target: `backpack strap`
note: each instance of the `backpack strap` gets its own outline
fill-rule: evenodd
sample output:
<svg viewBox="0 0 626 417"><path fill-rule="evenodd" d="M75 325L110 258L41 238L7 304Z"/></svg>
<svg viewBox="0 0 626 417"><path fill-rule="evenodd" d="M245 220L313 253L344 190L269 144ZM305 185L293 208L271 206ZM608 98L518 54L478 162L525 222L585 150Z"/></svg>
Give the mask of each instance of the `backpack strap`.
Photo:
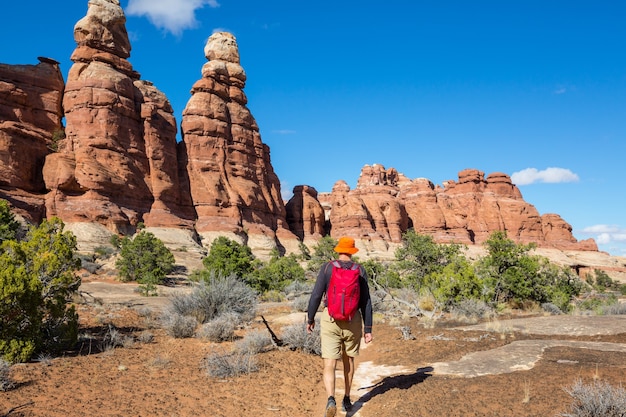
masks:
<svg viewBox="0 0 626 417"><path fill-rule="evenodd" d="M342 267L338 260L334 260L330 263L335 267L341 269L342 269ZM352 266L347 270L355 270L359 268L359 264L352 262Z"/></svg>

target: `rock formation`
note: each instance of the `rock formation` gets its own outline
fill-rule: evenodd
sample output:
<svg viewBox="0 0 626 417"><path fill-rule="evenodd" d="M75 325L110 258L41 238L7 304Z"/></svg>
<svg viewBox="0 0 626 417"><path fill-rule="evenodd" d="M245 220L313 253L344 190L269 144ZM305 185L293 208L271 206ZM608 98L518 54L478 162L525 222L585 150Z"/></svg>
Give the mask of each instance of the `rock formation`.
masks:
<svg viewBox="0 0 626 417"><path fill-rule="evenodd" d="M36 65L10 65L0 64L0 197L10 202L17 213L32 222L38 222L45 216L43 195L46 191L42 175L42 169L46 155L58 146L58 140L63 137L62 115L62 102L64 83L58 62L47 58L39 58L40 63Z"/></svg>
<svg viewBox="0 0 626 417"><path fill-rule="evenodd" d="M269 147L262 142L256 121L249 111L244 91L246 75L241 65L235 36L222 32L210 36L204 51L208 62L203 65L201 78L194 84L181 123L182 142L176 143L177 126L169 100L152 83L141 79L128 60L131 49L119 0L89 0L87 14L75 25L73 63L65 84L57 62L43 57L38 65L0 65L0 197L8 200L16 212L32 222L58 215L78 237L79 242L91 240L107 241L111 233L132 233L141 221L171 246L193 246L200 235L201 244L208 246L216 236L224 235L249 245L255 254L262 257L277 248L282 252L297 252L301 241L310 246L326 234L355 236L363 257L391 254L408 228L434 236L435 241L482 244L494 230L505 230L510 238L522 243L533 242L546 249L598 251L594 240L578 242L571 234L571 226L555 214L540 215L532 205L526 202L507 174L493 173L486 177L477 169L461 170L456 181L447 181L441 187L424 178L410 179L393 169L379 165L365 166L353 191L344 180L336 182L331 193L320 193L306 184L294 188L291 200L285 205L280 194L280 183L271 164Z"/></svg>
<svg viewBox="0 0 626 417"><path fill-rule="evenodd" d="M419 233L432 235L440 243L482 244L496 230L506 231L508 237L519 243L533 242L542 247L554 247L571 250L598 251L594 240L578 241L572 236L571 226L555 214L540 215L532 205L524 201L519 190L511 181L508 175L501 173L492 173L485 179L483 171L468 169L459 172L458 181L447 181L442 188L423 178L410 180L392 168L386 169L380 165L363 167L356 189L352 190L342 179L335 184L329 197L323 196L331 202L328 208L331 227L331 236L351 235L358 239L369 252L384 252L386 243L401 243L401 236L409 227ZM296 222L301 221L295 212L289 216Z"/></svg>
<svg viewBox="0 0 626 417"><path fill-rule="evenodd" d="M291 231L303 242L305 238L316 241L327 234L325 213L324 209L318 199L318 193L314 187L300 185L293 188L293 195L286 205L286 219Z"/></svg>
<svg viewBox="0 0 626 417"><path fill-rule="evenodd" d="M131 49L125 26L125 17L118 0L90 0L87 15L74 26L74 37L77 47L71 58L74 63L69 72L63 103L66 120L66 138L60 142L58 152L48 155L43 171L43 177L49 192L46 199L46 215L57 216L69 223L83 222L104 224L111 232L131 232L140 221L149 226L191 227L190 200L180 193L176 145L176 125L171 106L165 96L150 83L143 81L127 60Z"/></svg>
<svg viewBox="0 0 626 417"><path fill-rule="evenodd" d="M196 230L204 238L211 240L217 234L226 234L247 244L258 252L278 247L297 246L297 238L288 229L284 204L280 194L280 183L271 165L269 147L262 142L256 121L247 107L247 99L243 91L247 77L240 64L239 53L235 37L231 33L217 32L210 37L205 48L205 55L208 61L202 68L202 78L194 84L191 91L192 95L183 112L183 118L181 126L190 191L197 217Z"/></svg>

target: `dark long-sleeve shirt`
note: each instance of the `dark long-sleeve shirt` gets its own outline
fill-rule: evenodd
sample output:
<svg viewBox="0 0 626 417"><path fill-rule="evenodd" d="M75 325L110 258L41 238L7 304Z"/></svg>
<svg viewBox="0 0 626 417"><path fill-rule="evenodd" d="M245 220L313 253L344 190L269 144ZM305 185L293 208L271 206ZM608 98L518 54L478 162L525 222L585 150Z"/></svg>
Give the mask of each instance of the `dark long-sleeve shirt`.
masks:
<svg viewBox="0 0 626 417"><path fill-rule="evenodd" d="M315 315L320 305L322 299L327 292L332 272L332 261L323 264L318 274L317 279L310 298L307 313L308 324L313 324ZM359 265L359 275L360 293L359 308L364 326L364 333L372 333L372 307L366 271L363 266ZM339 262L344 269L351 269L353 261L340 261ZM325 306L327 306L327 300L324 299Z"/></svg>

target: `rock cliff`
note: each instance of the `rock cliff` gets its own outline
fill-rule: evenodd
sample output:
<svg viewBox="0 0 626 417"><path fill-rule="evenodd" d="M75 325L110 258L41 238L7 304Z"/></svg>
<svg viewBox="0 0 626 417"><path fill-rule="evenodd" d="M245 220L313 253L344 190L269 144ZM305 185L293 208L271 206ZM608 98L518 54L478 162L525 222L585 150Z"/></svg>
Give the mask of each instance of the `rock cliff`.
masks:
<svg viewBox="0 0 626 417"><path fill-rule="evenodd" d="M286 222L286 212L280 193L280 183L271 165L269 147L262 142L256 121L247 107L247 99L243 91L247 77L240 63L239 52L235 37L231 33L217 32L209 38L205 48L205 55L208 61L202 68L202 78L193 85L191 92L192 96L183 112L182 133L190 191L197 217L196 230L202 236L212 240L216 234L226 234L247 244L258 252L268 252L278 246L283 251L289 247L297 247L297 237L290 232Z"/></svg>
<svg viewBox="0 0 626 417"><path fill-rule="evenodd" d="M76 233L83 248L107 241L111 233L132 234L141 221L171 246L206 248L217 235L226 235L250 246L255 254L266 257L274 248L284 252L297 252L301 241L310 246L326 234L355 236L364 256L390 257L408 228L434 236L437 241L480 245L494 230L504 230L517 242L535 242L544 249L598 252L594 240L578 241L572 236L571 226L556 214L539 214L504 173L488 174L472 168L461 171L456 181L446 181L441 187L424 178L410 179L393 169L377 165L363 167L354 191L343 181L336 182L331 193L319 193L310 185L297 186L289 203L282 202L279 180L272 167L269 147L262 142L256 121L247 106L244 90L246 79L235 36L224 32L212 34L203 50L207 61L201 69L201 77L193 86L181 123L181 141L177 143L177 123L167 97L137 72L129 62L131 48L119 0L89 0L86 16L74 26L75 50L71 57L73 64L65 82L56 61L42 57L38 65L0 65L0 197L8 200L16 212L33 223L57 215Z"/></svg>
<svg viewBox="0 0 626 417"><path fill-rule="evenodd" d="M192 227L192 215L189 197L180 194L176 144L176 124L172 109L166 97L150 83L142 80L127 59L130 55L131 48L125 26L125 17L118 0L90 0L87 15L74 26L74 36L77 46L71 58L74 63L69 72L63 102L66 121L66 138L59 142L58 151L47 156L42 176L49 191L46 197L46 215L59 217L69 223L98 223L115 233L131 233L140 221L149 226Z"/></svg>
<svg viewBox="0 0 626 417"><path fill-rule="evenodd" d="M0 197L10 202L17 214L32 222L40 222L45 216L44 201L43 196L46 190L42 174L42 170L46 156L58 147L58 142L63 136L62 116L62 100L64 88L64 81L57 61L46 58L39 58L40 63L36 65L10 65L0 64Z"/></svg>

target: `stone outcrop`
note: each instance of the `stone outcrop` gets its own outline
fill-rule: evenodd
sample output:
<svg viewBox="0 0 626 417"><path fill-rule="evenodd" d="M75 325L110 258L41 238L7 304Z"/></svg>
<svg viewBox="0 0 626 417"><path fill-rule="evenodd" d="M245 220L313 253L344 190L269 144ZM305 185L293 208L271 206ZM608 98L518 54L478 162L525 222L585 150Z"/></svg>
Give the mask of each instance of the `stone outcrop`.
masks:
<svg viewBox="0 0 626 417"><path fill-rule="evenodd" d="M140 222L170 244L200 255L209 243L222 234L249 245L257 256L269 255L270 251L298 252L301 241L310 247L326 234L355 236L362 256L390 256L408 228L434 236L435 241L482 244L494 230L505 230L508 236L520 243L536 242L541 248L598 252L594 240L577 242L570 226L557 214L539 214L504 172L487 175L476 169L461 170L457 179L439 186L424 178L410 179L393 169L379 165L365 166L353 191L344 180L336 182L331 193L319 193L312 186L295 186L291 200L285 204L280 194L280 182L272 167L269 147L262 142L257 124L246 104L245 78L235 37L225 31L211 35L204 49L207 61L202 68L200 79L193 85L181 124L182 142L176 143L177 125L169 99L150 82L143 80L128 60L131 50L120 0L89 0L87 14L74 26L75 49L66 83L56 61L42 57L38 65L0 65L0 197L8 200L16 212L32 222L58 215L81 240L92 239L90 249L107 242L110 233L133 233Z"/></svg>
<svg viewBox="0 0 626 417"><path fill-rule="evenodd" d="M492 173L485 179L483 171L468 169L459 172L458 181L447 181L442 188L423 178L410 180L393 168L387 169L380 165L366 166L362 170L356 189L351 190L345 181L338 180L329 196L323 196L330 203L326 207L331 226L331 236L350 235L360 240L362 246L372 252L382 251L385 243L400 243L402 234L411 227L418 233L431 235L440 243L483 244L494 231L506 231L508 237L519 243L533 242L542 247L553 247L571 250L598 251L594 240L577 241L573 236L571 226L556 214L545 214L541 217L535 207L524 201L519 190L505 173ZM300 221L296 213L291 213L291 218Z"/></svg>
<svg viewBox="0 0 626 417"><path fill-rule="evenodd" d="M74 63L69 72L63 103L66 120L66 138L60 142L58 152L48 155L43 171L43 177L49 192L46 199L46 215L57 216L70 223L79 222L101 223L113 232L131 232L140 221L149 226L191 227L192 214L189 199L180 193L176 144L176 124L172 109L166 97L149 82L143 81L127 60L131 49L125 26L125 17L118 0L90 0L87 15L74 26L74 37L77 47L71 58Z"/></svg>
<svg viewBox="0 0 626 417"><path fill-rule="evenodd" d="M246 75L240 63L238 48L235 37L231 33L217 32L210 37L205 48L205 55L208 61L202 68L202 78L194 84L191 91L192 95L183 112L182 131L190 192L197 215L196 230L201 236L210 240L217 234L227 234L247 244L258 252L278 247L297 246L297 238L289 229L286 222L286 210L280 194L280 183L271 165L269 147L262 142L256 121L247 107L247 99L243 91Z"/></svg>
<svg viewBox="0 0 626 417"><path fill-rule="evenodd" d="M45 216L44 203L45 186L42 175L42 170L46 156L58 146L58 140L63 137L62 116L62 104L64 81L57 61L46 58L39 58L40 63L36 65L10 65L0 64L0 197L10 202L17 213L32 222L38 222Z"/></svg>
<svg viewBox="0 0 626 417"><path fill-rule="evenodd" d="M293 195L286 205L286 219L291 231L302 241L306 238L316 241L327 234L327 228L324 208L318 199L318 192L314 187L300 185L293 188Z"/></svg>

